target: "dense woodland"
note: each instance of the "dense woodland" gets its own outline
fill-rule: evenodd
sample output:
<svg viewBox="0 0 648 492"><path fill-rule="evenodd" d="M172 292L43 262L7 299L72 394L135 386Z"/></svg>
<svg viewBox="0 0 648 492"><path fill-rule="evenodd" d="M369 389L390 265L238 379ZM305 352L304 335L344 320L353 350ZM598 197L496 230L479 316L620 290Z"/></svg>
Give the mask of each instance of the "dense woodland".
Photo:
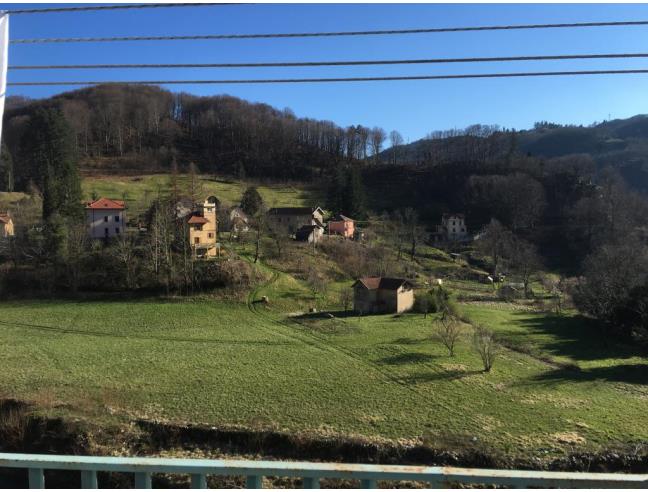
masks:
<svg viewBox="0 0 648 492"><path fill-rule="evenodd" d="M648 202L640 187L630 188L624 167L615 165L614 155L624 164L623 151L641 156L642 119L633 120L634 128L608 121L602 128L625 135L623 142L607 142L618 153L587 152L587 129L539 123L532 134L479 125L460 131L431 133L412 160L412 146L403 146L400 134L360 125L343 128L329 122L296 117L289 109L281 111L264 104L254 104L227 96L200 97L171 93L159 88L114 85L83 89L40 101L10 100L5 116L0 175L0 189L29 191L42 197L45 226L40 232L43 243L60 245L61 255L70 254L71 231L79 219L80 188L79 172L145 173L197 168L201 173L316 183L327 191L327 209L361 218L380 216L384 234L393 239L399 252L409 248L412 257L444 212L465 212L471 232L483 231L481 244L494 260L499 254L513 258L521 249L530 253L517 264L533 262L580 279L574 297L585 311L628 332L648 325L648 309L639 312L631 306L643 305L648 287L648 258L643 253L647 236ZM541 140L555 143L543 156ZM573 145L564 143L571 133L581 142ZM598 124L595 136L604 132Z"/></svg>

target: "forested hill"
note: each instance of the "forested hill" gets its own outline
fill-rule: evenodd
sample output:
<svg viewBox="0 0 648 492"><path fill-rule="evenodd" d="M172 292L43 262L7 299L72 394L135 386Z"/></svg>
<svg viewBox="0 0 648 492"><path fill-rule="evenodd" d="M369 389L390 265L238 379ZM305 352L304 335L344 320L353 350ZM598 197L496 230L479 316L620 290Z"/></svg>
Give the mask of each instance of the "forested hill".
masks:
<svg viewBox="0 0 648 492"><path fill-rule="evenodd" d="M255 104L230 96L199 97L187 94L175 94L157 87L147 86L105 85L68 92L45 100L9 99L5 114L4 139L15 162L20 163L21 149L26 143L21 140L31 117L39 108L55 106L61 109L72 129L82 172L107 172L136 173L166 171L176 162L180 169L185 168L192 162L203 172L283 179L312 180L330 171L342 160L366 159L372 130L361 126L341 128L331 122L296 117L290 110L279 110L264 104ZM28 176L22 176L17 164L16 179L18 188Z"/></svg>
<svg viewBox="0 0 648 492"><path fill-rule="evenodd" d="M648 192L648 115L638 115L627 119L618 119L588 126L560 125L544 122L537 123L532 130L517 131L512 144L516 152L540 158L548 159L578 154L590 156L600 169L610 166L616 169L630 184L644 192ZM484 138L488 134L499 131L496 127L476 125L465 130L433 133L426 138L382 152L381 157L384 162L392 162L395 158L402 163L424 165L430 162L439 151L450 146L461 147L474 138Z"/></svg>

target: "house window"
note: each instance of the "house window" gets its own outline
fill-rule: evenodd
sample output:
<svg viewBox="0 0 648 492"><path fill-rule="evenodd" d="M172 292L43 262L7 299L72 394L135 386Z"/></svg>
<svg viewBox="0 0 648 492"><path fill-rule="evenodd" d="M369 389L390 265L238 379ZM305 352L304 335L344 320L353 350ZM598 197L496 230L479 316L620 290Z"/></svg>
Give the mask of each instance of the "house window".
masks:
<svg viewBox="0 0 648 492"><path fill-rule="evenodd" d="M107 236L109 235L109 229L107 228L105 228L104 232L106 237Z"/></svg>
<svg viewBox="0 0 648 492"><path fill-rule="evenodd" d="M120 229L121 228L117 227L116 226L115 231L116 234L120 234Z"/></svg>
<svg viewBox="0 0 648 492"><path fill-rule="evenodd" d="M199 237L195 237L194 240L194 244L198 244L200 243L200 239Z"/></svg>
<svg viewBox="0 0 648 492"><path fill-rule="evenodd" d="M114 217L114 221L117 222L121 221L120 220L120 216L118 215L117 215Z"/></svg>
<svg viewBox="0 0 648 492"><path fill-rule="evenodd" d="M215 237L214 236L214 234L210 232L209 234L208 232L208 237L211 238Z"/></svg>
<svg viewBox="0 0 648 492"><path fill-rule="evenodd" d="M108 216L104 216L104 222L108 222L109 220Z"/></svg>

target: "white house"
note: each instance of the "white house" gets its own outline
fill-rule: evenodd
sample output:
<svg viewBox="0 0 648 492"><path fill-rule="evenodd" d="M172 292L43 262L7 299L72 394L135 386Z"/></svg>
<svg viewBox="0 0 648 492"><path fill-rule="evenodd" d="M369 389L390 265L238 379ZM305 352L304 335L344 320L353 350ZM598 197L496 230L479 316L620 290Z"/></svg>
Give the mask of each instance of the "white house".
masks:
<svg viewBox="0 0 648 492"><path fill-rule="evenodd" d="M465 222L465 218L464 214L443 214L441 226L441 231L445 237L446 240L451 241L460 241L466 239L468 236L467 228Z"/></svg>
<svg viewBox="0 0 648 492"><path fill-rule="evenodd" d="M105 239L118 236L124 232L126 219L125 212L125 205L124 201L105 198L101 198L95 201L86 203L86 223L88 227L90 237L97 239Z"/></svg>

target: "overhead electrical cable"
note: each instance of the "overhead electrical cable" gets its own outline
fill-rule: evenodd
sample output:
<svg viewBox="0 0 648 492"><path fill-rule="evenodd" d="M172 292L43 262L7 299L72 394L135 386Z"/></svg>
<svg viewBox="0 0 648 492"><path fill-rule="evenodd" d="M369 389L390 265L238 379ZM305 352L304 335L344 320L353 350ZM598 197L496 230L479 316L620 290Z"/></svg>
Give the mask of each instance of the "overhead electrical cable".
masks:
<svg viewBox="0 0 648 492"><path fill-rule="evenodd" d="M413 29L327 32L293 33L237 34L182 35L178 36L135 36L101 37L51 38L17 39L10 40L10 44L70 43L103 42L148 41L210 40L260 39L285 38L331 37L346 36L368 36L418 34L460 32L541 29L598 27L643 26L648 25L648 19L640 21L617 21L573 23L501 25ZM191 5L206 5L204 4L187 4Z"/></svg>
<svg viewBox="0 0 648 492"><path fill-rule="evenodd" d="M148 64L77 64L55 65L15 65L9 66L9 70L66 70L89 69L138 69L193 68L252 68L275 67L306 67L329 66L357 66L380 65L429 64L458 63L505 62L520 61L538 61L561 60L590 59L611 59L648 58L648 53L618 53L614 54L586 54L493 57L443 58L419 59L384 60L340 61L277 62L220 63L170 63Z"/></svg>
<svg viewBox="0 0 648 492"><path fill-rule="evenodd" d="M41 8L29 9L22 9L10 10L4 11L10 15L31 14L58 13L70 12L91 11L122 10L158 8L181 7L199 7L221 5L232 5L224 3L152 3L148 4L128 4L110 5L71 7Z"/></svg>
<svg viewBox="0 0 648 492"><path fill-rule="evenodd" d="M9 82L7 86L88 86L106 84L135 85L171 85L190 84L194 85L227 84L272 84L295 83L332 83L355 82L386 81L406 81L429 80L460 79L509 78L555 76L611 75L616 74L648 74L648 69L629 69L625 70L597 70L575 71L531 72L464 74L421 75L407 76L361 77L335 78L289 78L267 79L228 79L208 80L161 80L139 81L55 81L33 82Z"/></svg>

